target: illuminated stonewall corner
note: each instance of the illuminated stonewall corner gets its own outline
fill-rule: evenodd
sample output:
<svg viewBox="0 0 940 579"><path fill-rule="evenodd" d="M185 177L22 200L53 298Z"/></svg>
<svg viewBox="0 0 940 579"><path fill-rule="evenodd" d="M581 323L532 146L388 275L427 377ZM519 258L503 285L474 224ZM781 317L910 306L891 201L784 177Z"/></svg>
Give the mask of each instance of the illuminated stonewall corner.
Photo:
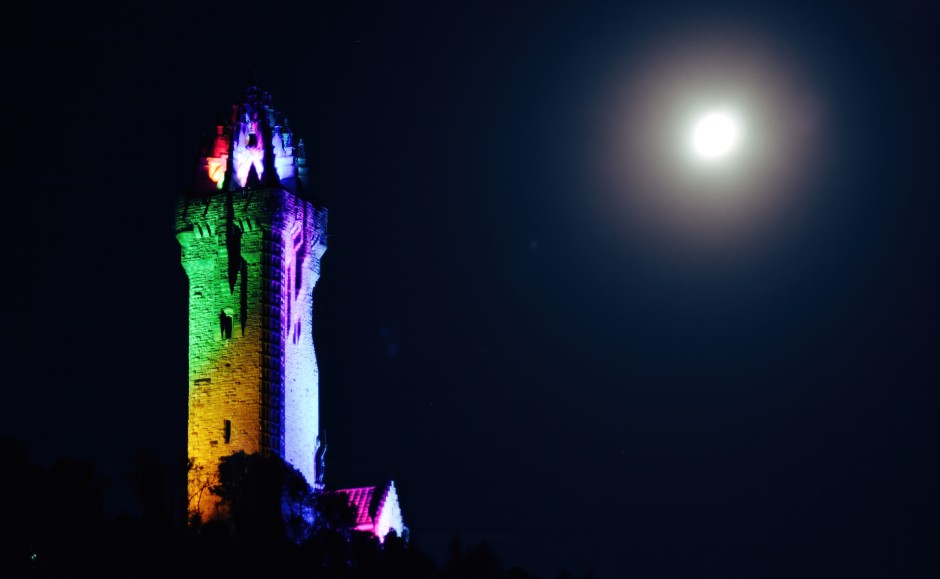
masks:
<svg viewBox="0 0 940 579"><path fill-rule="evenodd" d="M178 202L175 225L183 266L189 281L188 398L188 455L193 462L188 481L189 512L203 521L219 516L218 498L208 490L217 483L219 459L239 451L279 456L300 472L315 491L323 492L324 447L320 444L318 368L313 336L313 293L320 274L320 261L327 247L327 212L310 194L303 140L296 140L285 116L273 108L269 94L252 85L241 94L228 119L215 127L215 134L202 145L194 178ZM389 530L404 531L393 482L381 491L381 510L367 509L365 516L377 516L370 530L382 539ZM348 489L351 502L359 489Z"/></svg>

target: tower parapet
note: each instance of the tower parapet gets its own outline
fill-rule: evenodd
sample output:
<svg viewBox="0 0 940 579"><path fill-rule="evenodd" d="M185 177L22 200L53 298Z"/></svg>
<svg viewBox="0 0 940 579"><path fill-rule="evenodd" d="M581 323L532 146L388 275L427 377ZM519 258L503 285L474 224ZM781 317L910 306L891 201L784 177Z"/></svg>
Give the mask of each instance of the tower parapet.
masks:
<svg viewBox="0 0 940 579"><path fill-rule="evenodd" d="M222 191L257 187L259 183L269 187L278 186L303 199L315 202L309 194L306 152L302 139L296 139L286 116L273 107L270 94L253 85L245 89L237 98L238 104L232 105L228 118L216 124L214 132L211 137L204 137L200 148L199 159L190 185L186 193L186 197L207 197Z"/></svg>

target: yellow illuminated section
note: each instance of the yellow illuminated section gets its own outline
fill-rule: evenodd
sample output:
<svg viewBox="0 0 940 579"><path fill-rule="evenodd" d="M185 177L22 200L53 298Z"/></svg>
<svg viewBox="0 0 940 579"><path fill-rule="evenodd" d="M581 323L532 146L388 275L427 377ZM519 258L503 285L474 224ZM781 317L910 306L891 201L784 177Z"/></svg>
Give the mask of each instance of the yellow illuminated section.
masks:
<svg viewBox="0 0 940 579"><path fill-rule="evenodd" d="M227 165L227 158L209 158L207 162L208 177L217 185L217 188L221 189L223 185L224 177Z"/></svg>

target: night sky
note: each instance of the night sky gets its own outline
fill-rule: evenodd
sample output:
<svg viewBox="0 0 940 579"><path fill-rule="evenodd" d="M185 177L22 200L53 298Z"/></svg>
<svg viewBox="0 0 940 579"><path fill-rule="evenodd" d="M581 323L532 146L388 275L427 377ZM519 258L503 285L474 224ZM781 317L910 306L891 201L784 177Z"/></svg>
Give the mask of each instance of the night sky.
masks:
<svg viewBox="0 0 940 579"><path fill-rule="evenodd" d="M456 534L466 546L485 540L503 563L551 579L562 570L599 577L935 577L940 575L940 393L938 176L940 12L929 0L814 2L243 2L37 2L22 19L21 39L7 51L5 146L23 157L8 164L4 212L7 369L0 434L19 437L39 464L63 456L92 459L112 478L111 509L134 508L123 474L138 448L152 448L174 469L186 455L186 286L173 229L174 203L194 170L200 135L211 132L253 74L306 144L314 195L329 211L329 240L315 297L314 337L320 366L321 419L328 444L326 482L332 489L395 481L414 544L440 559ZM729 94L759 113L745 144L761 154L720 175L692 174L660 134L673 99L694 98ZM721 190L732 190L739 203L702 201Z"/></svg>

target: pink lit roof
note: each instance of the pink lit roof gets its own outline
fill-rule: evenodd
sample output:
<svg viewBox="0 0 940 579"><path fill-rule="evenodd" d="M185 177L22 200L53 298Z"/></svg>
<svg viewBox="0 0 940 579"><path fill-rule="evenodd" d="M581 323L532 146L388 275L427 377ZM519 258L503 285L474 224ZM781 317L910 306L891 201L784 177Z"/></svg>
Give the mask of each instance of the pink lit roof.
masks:
<svg viewBox="0 0 940 579"><path fill-rule="evenodd" d="M355 523L357 527L373 524L374 517L377 512L377 508L373 509L373 498L376 488L375 486L364 487L343 489L339 489L334 492L346 494L349 501L356 509L357 514Z"/></svg>

